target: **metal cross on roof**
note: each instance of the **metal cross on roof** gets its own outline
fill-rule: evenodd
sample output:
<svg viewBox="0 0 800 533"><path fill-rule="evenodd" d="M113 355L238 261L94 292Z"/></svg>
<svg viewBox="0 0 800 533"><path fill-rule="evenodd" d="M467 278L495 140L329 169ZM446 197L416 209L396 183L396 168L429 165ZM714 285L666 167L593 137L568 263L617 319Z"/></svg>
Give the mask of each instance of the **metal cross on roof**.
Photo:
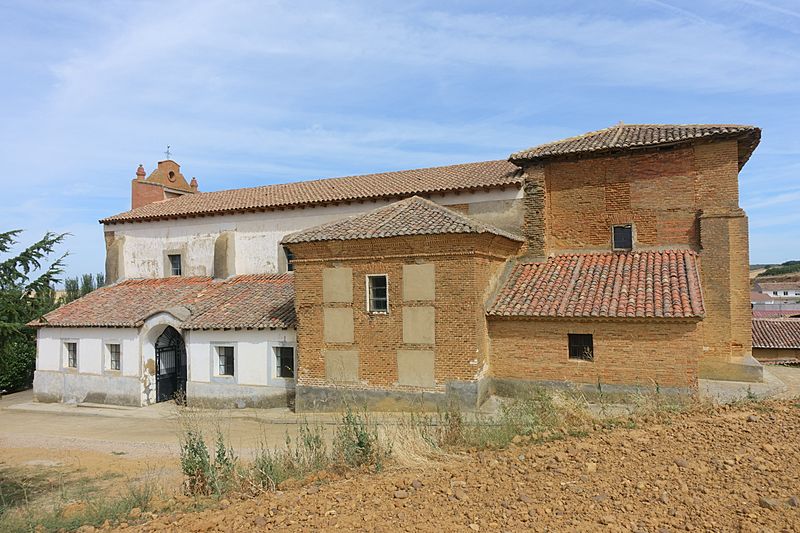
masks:
<svg viewBox="0 0 800 533"><path fill-rule="evenodd" d="M166 157L167 160L171 159L171 156L172 154L170 150L170 145L167 145L167 149L164 153Z"/></svg>

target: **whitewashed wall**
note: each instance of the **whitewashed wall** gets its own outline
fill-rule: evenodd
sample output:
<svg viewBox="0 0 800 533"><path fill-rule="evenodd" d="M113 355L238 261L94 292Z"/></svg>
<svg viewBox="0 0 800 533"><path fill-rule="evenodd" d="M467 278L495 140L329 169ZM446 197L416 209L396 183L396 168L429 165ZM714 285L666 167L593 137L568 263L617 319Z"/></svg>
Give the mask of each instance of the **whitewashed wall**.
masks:
<svg viewBox="0 0 800 533"><path fill-rule="evenodd" d="M183 276L214 276L214 244L220 233L233 230L235 237L235 274L246 274L279 272L280 241L287 234L316 225L374 209L390 202L384 201L289 210L225 215L196 218L106 225L105 232L114 232L114 238L124 237L122 257L124 279L164 277L165 252L176 251L183 253ZM470 209L475 208L474 218L502 226L513 225L521 219L521 209L511 210L509 205L523 196L521 191L513 187L507 189L435 196L431 199L443 205L470 204Z"/></svg>
<svg viewBox="0 0 800 533"><path fill-rule="evenodd" d="M296 346L296 334L294 330L277 330L239 330L235 331L201 330L190 331L185 336L189 362L189 381L251 386L269 386L285 389L294 387L294 380L277 377L274 346ZM216 346L233 346L235 351L235 371L232 377L218 375L218 363Z"/></svg>
<svg viewBox="0 0 800 533"><path fill-rule="evenodd" d="M64 342L77 342L77 373L101 375L106 374L138 377L140 373L140 349L137 329L131 328L39 328L37 336L37 370L58 371L67 368L67 354ZM106 345L112 343L121 345L121 371L110 370L110 360Z"/></svg>

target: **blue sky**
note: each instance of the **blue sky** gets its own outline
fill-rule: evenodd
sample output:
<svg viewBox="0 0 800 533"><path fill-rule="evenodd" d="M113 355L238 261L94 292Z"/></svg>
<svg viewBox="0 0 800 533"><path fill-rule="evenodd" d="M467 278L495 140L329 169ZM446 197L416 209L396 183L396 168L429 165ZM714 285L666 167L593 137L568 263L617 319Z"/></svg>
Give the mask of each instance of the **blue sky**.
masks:
<svg viewBox="0 0 800 533"><path fill-rule="evenodd" d="M0 0L0 181L0 228L26 228L28 241L47 231L70 232L68 273L103 271L104 249L99 218L129 209L130 182L140 162L150 172L168 144L187 177L196 176L203 191L306 179L500 158L520 148L608 126L617 122L742 123L763 127L762 143L741 174L742 205L750 215L752 262L776 262L800 258L800 134L800 3L776 0L731 0L580 2L417 2L193 1L189 2L63 1L45 2Z"/></svg>

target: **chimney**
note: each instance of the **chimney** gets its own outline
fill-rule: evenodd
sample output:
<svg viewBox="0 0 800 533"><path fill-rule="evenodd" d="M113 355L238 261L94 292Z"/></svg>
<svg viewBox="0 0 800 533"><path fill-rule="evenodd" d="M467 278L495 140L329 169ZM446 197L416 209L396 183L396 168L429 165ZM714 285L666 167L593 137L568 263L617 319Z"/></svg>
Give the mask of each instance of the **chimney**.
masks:
<svg viewBox="0 0 800 533"><path fill-rule="evenodd" d="M523 234L526 240L527 251L526 256L528 261L545 261L547 254L547 197L544 167L540 164L528 166L525 170L523 186L524 198Z"/></svg>
<svg viewBox="0 0 800 533"><path fill-rule="evenodd" d="M195 177L192 177L192 179L190 183L190 186L193 191L194 192L198 192L198 183Z"/></svg>

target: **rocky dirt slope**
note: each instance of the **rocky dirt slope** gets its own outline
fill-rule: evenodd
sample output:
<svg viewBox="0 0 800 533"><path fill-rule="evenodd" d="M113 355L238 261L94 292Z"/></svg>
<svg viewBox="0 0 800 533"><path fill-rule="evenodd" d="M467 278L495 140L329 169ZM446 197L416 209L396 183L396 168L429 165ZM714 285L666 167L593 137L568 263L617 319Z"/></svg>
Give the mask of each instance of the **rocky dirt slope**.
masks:
<svg viewBox="0 0 800 533"><path fill-rule="evenodd" d="M420 469L390 470L378 475L360 475L318 483L242 501L222 502L223 508L187 514L160 516L135 528L141 531L246 531L278 529L292 531L344 530L349 531L569 531L616 530L649 532L687 530L738 531L800 531L800 408L794 401L740 406L684 415L630 429L599 430L583 438L572 438L540 445L528 445L523 442L501 452L474 452Z"/></svg>

